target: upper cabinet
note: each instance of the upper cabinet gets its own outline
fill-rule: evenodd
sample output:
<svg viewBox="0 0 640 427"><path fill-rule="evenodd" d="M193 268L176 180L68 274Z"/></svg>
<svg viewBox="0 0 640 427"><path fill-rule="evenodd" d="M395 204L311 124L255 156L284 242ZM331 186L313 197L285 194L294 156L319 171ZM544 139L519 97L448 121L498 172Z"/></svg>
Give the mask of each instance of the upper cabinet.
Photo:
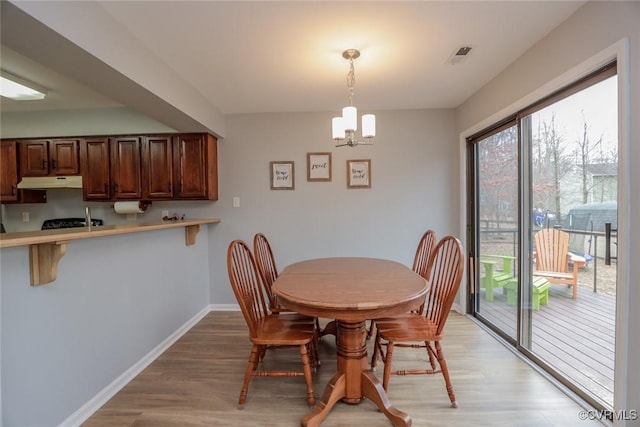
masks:
<svg viewBox="0 0 640 427"><path fill-rule="evenodd" d="M138 199L142 198L141 150L141 143L142 137L134 136L128 137L111 137L109 142L111 151L111 176L113 191L113 197L115 200L126 199Z"/></svg>
<svg viewBox="0 0 640 427"><path fill-rule="evenodd" d="M80 172L79 149L80 147L79 140L75 139L43 139L39 140L19 141L20 163L20 175L23 176L78 175Z"/></svg>
<svg viewBox="0 0 640 427"><path fill-rule="evenodd" d="M149 136L144 138L142 153L143 199L156 200L217 200L218 196L217 171L217 141L214 136L207 134L180 134L172 135Z"/></svg>
<svg viewBox="0 0 640 427"><path fill-rule="evenodd" d="M109 141L107 137L98 137L96 138L85 138L81 144L81 158L83 181L83 196L84 200L111 200L110 160Z"/></svg>
<svg viewBox="0 0 640 427"><path fill-rule="evenodd" d="M213 135L200 133L185 134L138 135L85 137L77 139L60 138L2 141L2 163L0 197L0 202L24 201L20 196L25 192L17 190L17 184L21 177L35 176L82 175L83 189L83 199L91 201L140 200L218 200L217 151L217 140Z"/></svg>
<svg viewBox="0 0 640 427"><path fill-rule="evenodd" d="M189 134L187 135L175 135L174 140L174 174L176 182L176 188L175 197L182 199L195 199L218 200L217 163L217 141L214 136L207 134Z"/></svg>
<svg viewBox="0 0 640 427"><path fill-rule="evenodd" d="M174 195L173 162L173 137L169 135L145 137L143 143L142 157L143 189L143 199L172 199Z"/></svg>
<svg viewBox="0 0 640 427"><path fill-rule="evenodd" d="M18 189L19 175L18 161L19 155L18 142L14 140L2 140L0 144L0 203L10 203L14 202L23 203L46 203L46 192L38 190L26 190Z"/></svg>
<svg viewBox="0 0 640 427"><path fill-rule="evenodd" d="M18 192L17 187L18 179L17 156L17 145L16 141L6 141L2 140L0 147L0 202L7 202L18 201Z"/></svg>

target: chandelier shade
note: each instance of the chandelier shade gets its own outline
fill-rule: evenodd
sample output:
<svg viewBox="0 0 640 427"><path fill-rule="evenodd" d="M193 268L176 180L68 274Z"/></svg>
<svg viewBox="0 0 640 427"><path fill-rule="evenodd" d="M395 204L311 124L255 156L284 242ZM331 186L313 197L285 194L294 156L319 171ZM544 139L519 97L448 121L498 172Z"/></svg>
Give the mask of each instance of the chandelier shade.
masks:
<svg viewBox="0 0 640 427"><path fill-rule="evenodd" d="M355 79L354 60L360 56L360 52L355 49L348 49L341 54L344 58L349 60L350 68L347 78L347 86L349 94L349 105L342 109L342 116L332 118L332 138L337 141L336 147L343 146L372 145L371 139L375 137L376 131L375 129L376 125L375 115L371 114L366 114L362 116L362 136L367 141L360 142L355 139L355 133L358 129L358 113L357 108L353 105L353 101L355 89Z"/></svg>

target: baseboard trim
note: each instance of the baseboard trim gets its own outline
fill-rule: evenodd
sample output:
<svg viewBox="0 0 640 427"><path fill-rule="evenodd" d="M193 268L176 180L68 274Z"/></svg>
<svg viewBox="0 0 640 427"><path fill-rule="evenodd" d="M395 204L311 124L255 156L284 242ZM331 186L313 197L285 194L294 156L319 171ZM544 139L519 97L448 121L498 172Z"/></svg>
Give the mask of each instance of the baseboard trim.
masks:
<svg viewBox="0 0 640 427"><path fill-rule="evenodd" d="M210 305L210 311L240 311L240 308L238 304L214 304Z"/></svg>
<svg viewBox="0 0 640 427"><path fill-rule="evenodd" d="M208 305L185 323L173 333L128 369L121 375L104 388L61 423L58 427L74 427L79 426L84 422L135 377L147 367L189 330L210 312L213 310L219 310L212 305Z"/></svg>

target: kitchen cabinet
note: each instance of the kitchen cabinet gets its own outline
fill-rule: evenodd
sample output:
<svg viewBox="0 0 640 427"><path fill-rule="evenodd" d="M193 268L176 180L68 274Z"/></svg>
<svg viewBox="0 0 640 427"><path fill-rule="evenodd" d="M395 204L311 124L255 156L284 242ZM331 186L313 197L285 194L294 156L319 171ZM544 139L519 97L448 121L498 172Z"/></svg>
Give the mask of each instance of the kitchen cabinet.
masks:
<svg viewBox="0 0 640 427"><path fill-rule="evenodd" d="M17 145L16 141L2 141L0 147L0 159L1 165L0 176L0 202L13 202L18 201L18 192L17 187L18 179L17 156Z"/></svg>
<svg viewBox="0 0 640 427"><path fill-rule="evenodd" d="M45 191L17 190L16 185L23 176L83 175L83 199L88 201L139 200L218 200L217 153L217 138L207 133L186 133L181 134L97 136L73 138L49 138L22 140L3 140L2 153L2 179L0 193L0 202L24 201L23 195L37 195L43 199L30 201L44 201Z"/></svg>
<svg viewBox="0 0 640 427"><path fill-rule="evenodd" d="M217 139L211 134L180 134L174 136L173 148L174 174L176 182L176 190L174 194L174 199L195 199L218 200L217 159Z"/></svg>
<svg viewBox="0 0 640 427"><path fill-rule="evenodd" d="M39 190L22 190L17 188L19 175L18 164L18 143L14 140L2 140L0 143L0 203L14 202L29 203L46 203L46 192Z"/></svg>
<svg viewBox="0 0 640 427"><path fill-rule="evenodd" d="M114 200L131 199L142 199L142 193L141 154L141 143L142 137L138 136L126 136L122 137L113 137L109 139L110 150L111 152L110 159L111 165L112 195Z"/></svg>
<svg viewBox="0 0 640 427"><path fill-rule="evenodd" d="M143 198L152 200L155 199L171 199L174 195L173 152L173 137L169 135L145 137L143 141L142 157L143 189Z"/></svg>
<svg viewBox="0 0 640 427"><path fill-rule="evenodd" d="M20 176L52 176L77 175L80 173L79 150L80 145L78 139L42 139L40 140L27 140L19 142L20 164Z"/></svg>
<svg viewBox="0 0 640 427"><path fill-rule="evenodd" d="M83 200L111 200L110 159L109 142L107 137L99 137L97 138L87 138L82 141L81 148L81 158L83 181Z"/></svg>
<svg viewBox="0 0 640 427"><path fill-rule="evenodd" d="M217 200L218 195L217 176L217 140L213 135L197 133L193 134L164 135L144 137L142 152L143 188L143 199L155 200Z"/></svg>

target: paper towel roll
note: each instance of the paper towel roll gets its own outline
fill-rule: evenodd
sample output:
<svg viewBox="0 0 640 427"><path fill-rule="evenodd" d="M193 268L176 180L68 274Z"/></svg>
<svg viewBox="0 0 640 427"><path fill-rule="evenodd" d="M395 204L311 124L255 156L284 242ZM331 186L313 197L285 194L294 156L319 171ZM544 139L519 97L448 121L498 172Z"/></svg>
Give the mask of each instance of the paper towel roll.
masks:
<svg viewBox="0 0 640 427"><path fill-rule="evenodd" d="M142 201L116 201L114 204L114 209L116 213L121 214L140 214L145 212L148 206L148 204Z"/></svg>

